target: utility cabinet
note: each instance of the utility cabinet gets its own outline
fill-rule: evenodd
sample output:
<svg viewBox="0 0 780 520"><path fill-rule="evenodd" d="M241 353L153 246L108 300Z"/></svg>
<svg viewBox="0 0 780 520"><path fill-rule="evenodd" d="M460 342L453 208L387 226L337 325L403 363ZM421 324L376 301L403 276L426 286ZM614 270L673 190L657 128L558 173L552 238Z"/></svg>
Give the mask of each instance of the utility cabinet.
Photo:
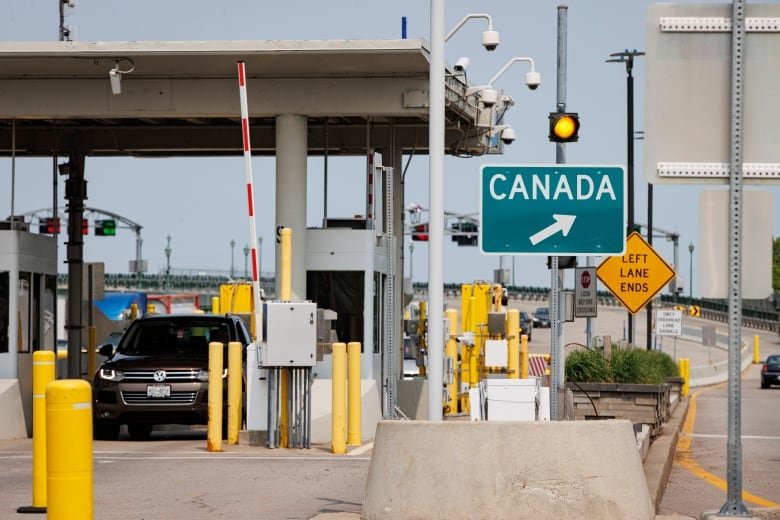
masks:
<svg viewBox="0 0 780 520"><path fill-rule="evenodd" d="M264 367L309 367L314 366L316 359L316 331L317 313L316 304L312 302L298 302L270 301L264 303L263 336L265 340L259 350L259 364Z"/></svg>

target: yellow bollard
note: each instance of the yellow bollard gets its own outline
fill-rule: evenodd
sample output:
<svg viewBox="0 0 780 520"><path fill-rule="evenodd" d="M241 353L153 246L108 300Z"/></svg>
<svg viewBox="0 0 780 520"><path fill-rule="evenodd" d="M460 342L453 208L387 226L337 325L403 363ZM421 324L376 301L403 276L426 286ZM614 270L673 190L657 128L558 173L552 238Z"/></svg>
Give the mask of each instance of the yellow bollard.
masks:
<svg viewBox="0 0 780 520"><path fill-rule="evenodd" d="M681 391L683 397L689 396L689 378L690 374L689 369L689 358L680 358L679 362L680 374L683 379L683 383Z"/></svg>
<svg viewBox="0 0 780 520"><path fill-rule="evenodd" d="M360 446L362 442L362 438L361 423L362 419L361 400L361 377L360 372L361 342L350 342L347 346L347 358L348 368L347 383L348 387L347 402L348 407L347 411L348 427L347 443L352 446Z"/></svg>
<svg viewBox="0 0 780 520"><path fill-rule="evenodd" d="M212 452L222 452L223 383L222 379L223 369L223 344L219 342L209 342L209 349L208 378L208 415L207 438L207 451Z"/></svg>
<svg viewBox="0 0 780 520"><path fill-rule="evenodd" d="M334 343L332 346L332 452L335 454L342 454L346 453L346 362L346 343Z"/></svg>
<svg viewBox="0 0 780 520"><path fill-rule="evenodd" d="M521 373L520 377L523 379L528 379L528 336L524 334L521 337Z"/></svg>
<svg viewBox="0 0 780 520"><path fill-rule="evenodd" d="M213 296L211 300L211 313L214 314L220 314L220 298L216 296Z"/></svg>
<svg viewBox="0 0 780 520"><path fill-rule="evenodd" d="M96 351L97 347L96 342L96 326L88 326L88 339L87 362L87 380L92 381L96 371Z"/></svg>
<svg viewBox="0 0 780 520"><path fill-rule="evenodd" d="M92 520L93 514L92 407L92 386L85 380L56 380L46 386L46 445L47 481L47 519L52 520Z"/></svg>
<svg viewBox="0 0 780 520"><path fill-rule="evenodd" d="M753 348L753 363L755 364L759 364L760 362L760 339L758 335L754 335Z"/></svg>
<svg viewBox="0 0 780 520"><path fill-rule="evenodd" d="M520 340L519 336L520 328L520 315L518 309L508 309L506 313L506 334L508 342L508 379L516 379L520 378Z"/></svg>
<svg viewBox="0 0 780 520"><path fill-rule="evenodd" d="M45 513L47 500L46 426L46 386L55 379L55 353L51 351L35 351L33 355L33 370L32 374L33 394L33 433L32 456L33 465L32 470L32 507L21 507L17 509L17 513Z"/></svg>
<svg viewBox="0 0 780 520"><path fill-rule="evenodd" d="M149 303L147 305L147 314L154 314L156 310L155 304Z"/></svg>
<svg viewBox="0 0 780 520"><path fill-rule="evenodd" d="M469 372L470 388L473 388L477 386L479 382L478 364L479 360L479 353L476 346L471 346L473 347L469 347L470 351L469 362Z"/></svg>
<svg viewBox="0 0 780 520"><path fill-rule="evenodd" d="M458 394L458 375L457 352L457 341L456 339L458 326L457 321L457 310L453 309L447 309L445 313L448 323L448 336L445 347L445 356L451 360L452 372L452 380L447 386L447 396L445 410L445 415L456 415L458 411L458 406L457 402Z"/></svg>
<svg viewBox="0 0 780 520"><path fill-rule="evenodd" d="M241 427L242 412L242 343L233 341L228 343L228 406L227 441L228 445L237 445L239 441L239 431Z"/></svg>
<svg viewBox="0 0 780 520"><path fill-rule="evenodd" d="M135 302L130 305L130 320L132 321L138 318L138 314L139 314L138 310L138 306Z"/></svg>

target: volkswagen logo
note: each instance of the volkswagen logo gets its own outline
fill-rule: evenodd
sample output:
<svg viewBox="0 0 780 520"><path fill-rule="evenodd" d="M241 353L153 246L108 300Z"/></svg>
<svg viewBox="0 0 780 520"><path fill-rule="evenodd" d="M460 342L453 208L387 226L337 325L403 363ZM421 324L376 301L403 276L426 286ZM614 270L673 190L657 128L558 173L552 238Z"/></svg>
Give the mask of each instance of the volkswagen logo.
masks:
<svg viewBox="0 0 780 520"><path fill-rule="evenodd" d="M166 377L166 373L165 370L156 370L153 374L153 380L157 382L161 382L165 381Z"/></svg>

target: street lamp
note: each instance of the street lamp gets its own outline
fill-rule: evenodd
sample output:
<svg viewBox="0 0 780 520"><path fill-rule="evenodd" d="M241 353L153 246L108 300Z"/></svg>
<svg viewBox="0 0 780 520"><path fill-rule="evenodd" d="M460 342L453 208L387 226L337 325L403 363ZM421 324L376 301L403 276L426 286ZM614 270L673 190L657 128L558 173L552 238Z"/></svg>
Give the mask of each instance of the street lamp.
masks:
<svg viewBox="0 0 780 520"><path fill-rule="evenodd" d="M170 256L172 252L170 245L171 240L171 236L167 234L166 240L167 238L167 245L163 252L166 256L166 278L165 283L166 291L170 286Z"/></svg>
<svg viewBox="0 0 780 520"><path fill-rule="evenodd" d="M231 279L234 278L234 254L235 240L231 239L230 243L231 251L230 277Z"/></svg>
<svg viewBox="0 0 780 520"><path fill-rule="evenodd" d="M690 242L688 248L690 254L689 277L690 278L689 283L689 306L692 302L692 294L693 270L692 272L693 258L694 246L692 242Z"/></svg>
<svg viewBox="0 0 780 520"><path fill-rule="evenodd" d="M635 50L631 51L627 50L610 54L612 59L605 60L608 62L625 63L627 78L627 194L628 200L627 223L627 234L631 233L634 229L634 101L633 70L634 58L646 54L643 52ZM628 338L629 344L633 344L634 337L633 324L634 316L628 313Z"/></svg>
<svg viewBox="0 0 780 520"><path fill-rule="evenodd" d="M244 257L245 255L244 272L244 278L247 279L248 277L248 255L250 250L248 245L245 245L243 249Z"/></svg>

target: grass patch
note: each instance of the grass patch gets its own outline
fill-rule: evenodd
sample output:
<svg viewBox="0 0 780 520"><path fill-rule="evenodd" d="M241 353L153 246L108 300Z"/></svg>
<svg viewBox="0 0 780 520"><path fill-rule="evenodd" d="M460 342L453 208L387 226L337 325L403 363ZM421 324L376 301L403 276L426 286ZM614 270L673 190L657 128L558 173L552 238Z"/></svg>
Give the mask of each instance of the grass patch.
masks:
<svg viewBox="0 0 780 520"><path fill-rule="evenodd" d="M606 360L598 350L589 350L573 351L567 356L565 366L565 373L567 381L580 382L626 383L635 384L663 384L667 378L679 375L678 366L670 356L662 352L637 349L612 348L611 360Z"/></svg>

